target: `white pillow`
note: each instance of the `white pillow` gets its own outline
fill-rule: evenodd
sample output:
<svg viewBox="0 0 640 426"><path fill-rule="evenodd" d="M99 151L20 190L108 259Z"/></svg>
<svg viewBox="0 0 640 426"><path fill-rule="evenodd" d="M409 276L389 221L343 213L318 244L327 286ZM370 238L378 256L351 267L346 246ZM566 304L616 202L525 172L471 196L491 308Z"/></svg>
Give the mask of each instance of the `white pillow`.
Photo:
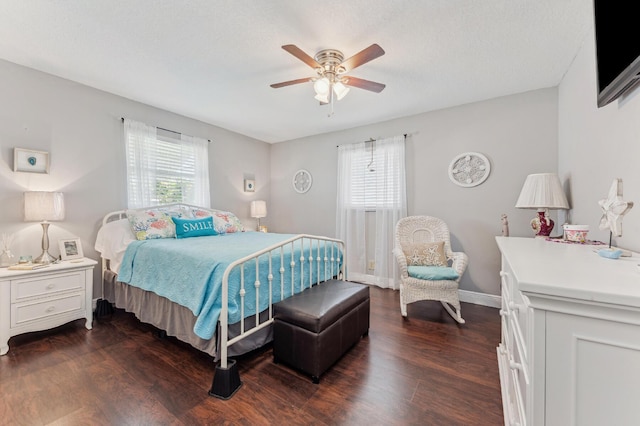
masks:
<svg viewBox="0 0 640 426"><path fill-rule="evenodd" d="M101 255L104 259L109 259L110 263L110 269L117 273L127 247L131 242L137 240L131 229L129 220L125 218L107 223L99 229L94 247Z"/></svg>

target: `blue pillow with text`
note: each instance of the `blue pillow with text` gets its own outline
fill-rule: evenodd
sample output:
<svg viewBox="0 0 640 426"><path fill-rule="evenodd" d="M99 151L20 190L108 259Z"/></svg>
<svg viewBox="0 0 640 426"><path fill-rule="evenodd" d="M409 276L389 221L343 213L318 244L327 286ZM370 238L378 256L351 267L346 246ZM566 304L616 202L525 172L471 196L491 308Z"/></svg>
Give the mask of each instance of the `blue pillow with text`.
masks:
<svg viewBox="0 0 640 426"><path fill-rule="evenodd" d="M214 227L214 223L212 215L204 218L191 219L172 217L172 219L176 227L176 238L186 238L202 236L213 236L218 235Z"/></svg>

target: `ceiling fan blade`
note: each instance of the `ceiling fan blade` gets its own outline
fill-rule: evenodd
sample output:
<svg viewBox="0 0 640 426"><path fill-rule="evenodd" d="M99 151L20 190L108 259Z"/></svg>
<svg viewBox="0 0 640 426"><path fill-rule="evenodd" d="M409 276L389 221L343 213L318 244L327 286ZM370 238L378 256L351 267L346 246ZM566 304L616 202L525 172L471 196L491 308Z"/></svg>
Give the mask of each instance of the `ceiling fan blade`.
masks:
<svg viewBox="0 0 640 426"><path fill-rule="evenodd" d="M385 52L380 46L376 44L372 44L372 45L364 49L358 53L347 59L341 63L341 66L345 68L345 72L352 70L357 67L375 59L385 54Z"/></svg>
<svg viewBox="0 0 640 426"><path fill-rule="evenodd" d="M292 44L288 45L283 45L282 48L294 56L308 65L313 68L320 68L321 66L317 61L296 46Z"/></svg>
<svg viewBox="0 0 640 426"><path fill-rule="evenodd" d="M342 80L343 84L354 87L378 93L380 93L387 85L367 80L349 76L345 76Z"/></svg>
<svg viewBox="0 0 640 426"><path fill-rule="evenodd" d="M270 87L275 88L279 88L296 84L298 84L312 81L312 77L307 77L309 78L305 78L287 81L279 83L271 84Z"/></svg>

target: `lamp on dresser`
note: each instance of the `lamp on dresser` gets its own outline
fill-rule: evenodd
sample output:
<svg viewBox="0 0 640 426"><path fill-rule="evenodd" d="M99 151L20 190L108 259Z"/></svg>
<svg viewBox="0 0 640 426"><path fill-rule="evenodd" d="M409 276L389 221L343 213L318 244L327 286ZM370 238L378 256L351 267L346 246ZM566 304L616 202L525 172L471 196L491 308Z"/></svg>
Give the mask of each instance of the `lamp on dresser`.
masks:
<svg viewBox="0 0 640 426"><path fill-rule="evenodd" d="M24 221L40 221L43 229L42 244L42 254L32 262L37 263L49 264L57 259L48 253L49 245L48 231L49 225L49 221L57 221L64 220L65 215L64 200L64 195L60 192L54 192L35 191L24 193Z"/></svg>
<svg viewBox="0 0 640 426"><path fill-rule="evenodd" d="M258 226L257 230L262 232L266 232L266 227L260 225L260 218L267 217L267 212L266 201L262 200L251 201L250 208L250 214L252 218L258 218Z"/></svg>
<svg viewBox="0 0 640 426"><path fill-rule="evenodd" d="M515 208L537 209L537 216L531 222L531 226L536 233L536 237L542 238L549 236L554 227L554 222L548 217L548 209L569 209L569 205L563 190L558 176L554 173L540 173L527 176L516 204Z"/></svg>

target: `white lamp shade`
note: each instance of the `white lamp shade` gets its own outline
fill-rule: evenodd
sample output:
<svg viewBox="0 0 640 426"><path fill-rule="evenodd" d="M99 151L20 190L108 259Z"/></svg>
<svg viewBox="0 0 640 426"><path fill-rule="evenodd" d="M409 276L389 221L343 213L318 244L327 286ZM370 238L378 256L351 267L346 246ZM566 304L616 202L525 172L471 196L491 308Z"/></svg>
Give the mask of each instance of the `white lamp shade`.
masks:
<svg viewBox="0 0 640 426"><path fill-rule="evenodd" d="M52 192L37 191L33 192L24 192L24 221L57 221L64 220L65 215L64 196L62 192Z"/></svg>
<svg viewBox="0 0 640 426"><path fill-rule="evenodd" d="M314 84L314 91L315 91L317 95L328 95L330 88L330 84L329 80L325 77L322 78L317 80L316 80Z"/></svg>
<svg viewBox="0 0 640 426"><path fill-rule="evenodd" d="M329 103L329 99L328 94L317 94L313 97L320 102L325 103Z"/></svg>
<svg viewBox="0 0 640 426"><path fill-rule="evenodd" d="M252 218L262 218L267 216L267 211L266 202L262 200L258 200L256 201L252 201L250 205L251 211L250 213Z"/></svg>
<svg viewBox="0 0 640 426"><path fill-rule="evenodd" d="M333 85L333 90L336 95L338 101L344 98L350 90L350 89L346 87L343 83L339 82L338 82Z"/></svg>
<svg viewBox="0 0 640 426"><path fill-rule="evenodd" d="M527 177L523 186L515 207L520 208L542 209L546 208L551 209L569 209L569 205L558 176L554 173L541 173L539 174L532 174Z"/></svg>

